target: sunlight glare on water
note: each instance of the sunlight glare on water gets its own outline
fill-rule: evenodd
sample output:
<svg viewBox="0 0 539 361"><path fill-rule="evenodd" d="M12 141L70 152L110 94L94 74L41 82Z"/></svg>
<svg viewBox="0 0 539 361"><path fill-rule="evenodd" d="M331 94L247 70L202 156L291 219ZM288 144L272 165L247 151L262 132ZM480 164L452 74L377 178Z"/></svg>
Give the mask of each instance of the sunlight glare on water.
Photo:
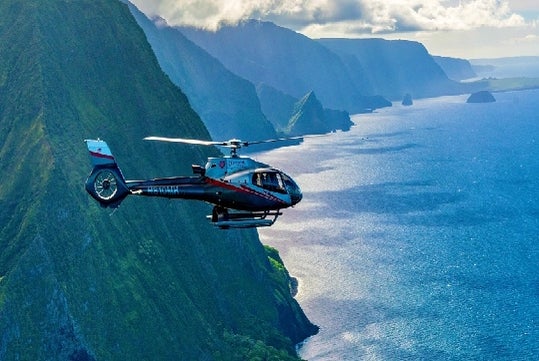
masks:
<svg viewBox="0 0 539 361"><path fill-rule="evenodd" d="M353 117L356 124L351 131L331 134L326 137L305 139L302 145L256 154L257 158L284 170L297 180L305 197L295 208L285 210L274 226L259 230L262 241L277 248L290 272L300 280L298 300L312 322L320 326L320 333L305 341L300 350L301 357L308 360L467 359L527 359L539 353L539 209L539 91L496 94L497 102L489 104L466 104L463 96L421 100L406 108L399 106Z"/></svg>

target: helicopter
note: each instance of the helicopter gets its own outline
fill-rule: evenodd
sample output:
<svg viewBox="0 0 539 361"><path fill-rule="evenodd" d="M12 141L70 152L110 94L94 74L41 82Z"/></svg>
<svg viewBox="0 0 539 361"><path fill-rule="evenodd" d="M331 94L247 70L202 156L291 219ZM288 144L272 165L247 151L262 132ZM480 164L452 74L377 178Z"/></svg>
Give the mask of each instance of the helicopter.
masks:
<svg viewBox="0 0 539 361"><path fill-rule="evenodd" d="M103 207L117 208L128 195L185 199L204 201L213 205L212 214L206 217L219 229L240 228L249 228L271 226L282 213L281 210L293 206L302 200L302 193L300 188L292 178L282 171L248 157L238 155L238 150L253 144L268 143L300 138L282 138L251 142L234 139L226 141L218 141L150 136L143 140L209 146L218 146L230 148L230 155L219 157L209 157L204 167L200 165L192 165L193 175L150 179L146 180L126 180L123 175L107 143L100 139L85 139L93 168L85 183L85 190Z"/></svg>

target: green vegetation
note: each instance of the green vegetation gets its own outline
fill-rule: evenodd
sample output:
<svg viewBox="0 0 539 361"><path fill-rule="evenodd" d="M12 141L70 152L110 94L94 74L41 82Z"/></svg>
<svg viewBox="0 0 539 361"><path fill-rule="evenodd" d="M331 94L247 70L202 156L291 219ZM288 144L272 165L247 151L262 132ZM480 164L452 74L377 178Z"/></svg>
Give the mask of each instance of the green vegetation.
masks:
<svg viewBox="0 0 539 361"><path fill-rule="evenodd" d="M494 78L484 79L478 82L480 84L484 84L485 88L491 91L511 91L532 89L539 88L539 79L535 78L510 78L496 79Z"/></svg>
<svg viewBox="0 0 539 361"><path fill-rule="evenodd" d="M143 360L166 359L237 359L247 354L238 345L248 341L270 359L285 354L295 359L293 344L315 331L288 291L288 281L277 276L255 231L218 231L205 222L209 207L199 202L128 198L114 214L98 206L84 191L83 183L90 169L89 160L83 139L97 136L107 140L127 177L136 178L189 173L191 163L200 163L217 151L198 147L142 142L146 135L165 135L209 139L209 134L181 91L163 74L141 30L124 4L109 0L27 0L3 0L0 7L0 207L0 359Z"/></svg>
<svg viewBox="0 0 539 361"><path fill-rule="evenodd" d="M481 91L501 92L508 91L515 91L532 89L539 88L539 78L529 78L521 77L519 78L503 78L499 79L495 78L485 78L477 81L460 83L462 87L462 92L467 92L471 93Z"/></svg>
<svg viewBox="0 0 539 361"><path fill-rule="evenodd" d="M297 358L291 356L287 352L278 350L271 346L268 346L260 341L254 340L248 337L239 335L235 335L225 331L224 338L232 347L235 351L232 353L223 354L222 352L218 352L214 355L217 360L228 361L243 361L247 360L254 361L290 361L297 360Z"/></svg>

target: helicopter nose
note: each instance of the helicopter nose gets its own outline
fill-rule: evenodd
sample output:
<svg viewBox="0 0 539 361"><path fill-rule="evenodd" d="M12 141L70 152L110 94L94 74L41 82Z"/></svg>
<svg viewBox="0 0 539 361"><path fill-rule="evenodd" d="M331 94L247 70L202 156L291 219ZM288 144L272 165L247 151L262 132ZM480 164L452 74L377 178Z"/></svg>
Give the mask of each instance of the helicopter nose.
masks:
<svg viewBox="0 0 539 361"><path fill-rule="evenodd" d="M300 188L299 187L291 177L283 173L281 173L281 177L283 178L286 189L290 197L291 204L292 206L300 202L302 198L302 193Z"/></svg>
<svg viewBox="0 0 539 361"><path fill-rule="evenodd" d="M291 203L292 206L300 202L301 201L303 196L301 190L297 184L293 183L294 184L289 184L288 190L290 195Z"/></svg>
<svg viewBox="0 0 539 361"><path fill-rule="evenodd" d="M292 205L294 205L298 203L302 200L302 194L300 190L298 189L296 193L291 194L291 201Z"/></svg>

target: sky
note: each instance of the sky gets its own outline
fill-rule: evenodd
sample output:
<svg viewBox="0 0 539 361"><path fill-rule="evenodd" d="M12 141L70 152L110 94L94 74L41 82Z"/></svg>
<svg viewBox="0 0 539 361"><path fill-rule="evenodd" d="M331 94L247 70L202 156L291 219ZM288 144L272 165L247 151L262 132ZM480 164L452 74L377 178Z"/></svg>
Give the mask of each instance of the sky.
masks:
<svg viewBox="0 0 539 361"><path fill-rule="evenodd" d="M534 0L130 0L149 17L160 16L171 25L188 25L213 30L224 24L233 24L245 19L255 19L271 21L312 38L340 37L345 38L377 38L414 40L423 43L431 54L470 59L533 55L539 57L539 0Z"/></svg>

